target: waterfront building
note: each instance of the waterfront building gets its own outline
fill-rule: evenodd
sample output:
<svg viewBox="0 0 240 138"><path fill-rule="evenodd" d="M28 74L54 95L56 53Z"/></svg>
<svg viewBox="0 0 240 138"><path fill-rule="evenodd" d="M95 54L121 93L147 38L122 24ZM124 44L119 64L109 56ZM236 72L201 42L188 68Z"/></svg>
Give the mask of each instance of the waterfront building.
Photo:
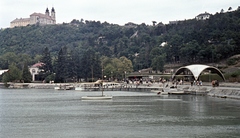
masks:
<svg viewBox="0 0 240 138"><path fill-rule="evenodd" d="M36 75L37 75L43 70L39 69L45 64L41 62L39 62L35 64L30 67L29 70L32 76L32 81L36 81Z"/></svg>

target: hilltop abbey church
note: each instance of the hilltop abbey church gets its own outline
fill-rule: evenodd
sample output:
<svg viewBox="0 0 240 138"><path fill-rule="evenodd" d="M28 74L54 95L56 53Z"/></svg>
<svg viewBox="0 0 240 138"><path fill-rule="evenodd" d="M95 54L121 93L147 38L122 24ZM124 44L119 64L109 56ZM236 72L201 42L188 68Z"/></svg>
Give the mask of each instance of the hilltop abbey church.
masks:
<svg viewBox="0 0 240 138"><path fill-rule="evenodd" d="M48 8L46 9L45 14L39 13L35 13L35 12L29 16L31 17L29 18L21 18L19 19L17 18L11 22L10 21L10 26L11 28L20 26L24 26L31 25L39 23L40 25L55 24L56 24L56 15L55 10L52 6L51 12L51 16Z"/></svg>

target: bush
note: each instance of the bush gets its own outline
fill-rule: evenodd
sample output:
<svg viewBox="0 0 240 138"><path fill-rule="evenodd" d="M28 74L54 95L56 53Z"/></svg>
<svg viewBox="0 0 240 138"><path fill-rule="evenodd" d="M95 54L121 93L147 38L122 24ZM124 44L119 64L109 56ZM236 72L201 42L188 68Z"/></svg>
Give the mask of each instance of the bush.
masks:
<svg viewBox="0 0 240 138"><path fill-rule="evenodd" d="M228 65L235 65L237 62L238 61L234 58L230 58L232 59L228 59L227 62Z"/></svg>
<svg viewBox="0 0 240 138"><path fill-rule="evenodd" d="M236 72L225 74L226 81L227 80L230 82L240 82L240 76L239 78L240 74L240 71L236 71Z"/></svg>
<svg viewBox="0 0 240 138"><path fill-rule="evenodd" d="M236 78L239 74L236 72L235 72L231 74L231 77Z"/></svg>
<svg viewBox="0 0 240 138"><path fill-rule="evenodd" d="M50 74L52 75L48 75L45 79L45 82L48 83L51 81L55 80L55 75L54 74Z"/></svg>

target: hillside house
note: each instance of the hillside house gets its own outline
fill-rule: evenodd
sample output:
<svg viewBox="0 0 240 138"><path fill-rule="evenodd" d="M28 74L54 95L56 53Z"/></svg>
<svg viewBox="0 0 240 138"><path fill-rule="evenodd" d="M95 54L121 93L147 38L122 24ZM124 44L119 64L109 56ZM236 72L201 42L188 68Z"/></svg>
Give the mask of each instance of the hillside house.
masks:
<svg viewBox="0 0 240 138"><path fill-rule="evenodd" d="M210 14L206 12L204 13L202 13L196 16L196 20L205 20L210 18L211 14Z"/></svg>

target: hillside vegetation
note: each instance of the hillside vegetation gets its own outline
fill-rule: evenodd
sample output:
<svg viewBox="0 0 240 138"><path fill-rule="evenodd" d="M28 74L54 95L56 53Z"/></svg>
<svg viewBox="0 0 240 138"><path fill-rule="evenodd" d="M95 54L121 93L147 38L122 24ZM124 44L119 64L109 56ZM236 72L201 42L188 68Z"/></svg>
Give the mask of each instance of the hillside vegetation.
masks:
<svg viewBox="0 0 240 138"><path fill-rule="evenodd" d="M196 63L200 63L204 64L211 63L216 63L240 53L240 10L222 13L216 13L206 20L199 20L193 19L189 20L179 21L175 24L165 24L153 22L153 25L139 24L129 23L122 26L105 22L103 23L96 21L72 20L71 23L66 23L59 25L47 25L43 26L35 25L31 25L24 27L9 28L0 30L0 68L4 69L13 63L20 68L27 62L28 65L41 61L45 54L49 53L52 66L51 72L57 72L57 68L62 67L66 73L65 77L59 80L64 80L70 77L77 76L77 78L91 78L93 73L86 73L93 71L99 77L101 77L101 68L109 68L107 72L108 77L118 71L118 77L121 77L122 72L126 72L137 71L142 69L151 67L155 70L164 71L164 65L169 63L173 64L178 63L184 65ZM117 59L121 65L113 65ZM59 61L62 55L64 61ZM126 65L133 67L125 69ZM117 68L121 68L121 70L117 71ZM66 70L63 66L67 66ZM86 76L81 72L85 72ZM69 64L64 64L66 62Z"/></svg>

